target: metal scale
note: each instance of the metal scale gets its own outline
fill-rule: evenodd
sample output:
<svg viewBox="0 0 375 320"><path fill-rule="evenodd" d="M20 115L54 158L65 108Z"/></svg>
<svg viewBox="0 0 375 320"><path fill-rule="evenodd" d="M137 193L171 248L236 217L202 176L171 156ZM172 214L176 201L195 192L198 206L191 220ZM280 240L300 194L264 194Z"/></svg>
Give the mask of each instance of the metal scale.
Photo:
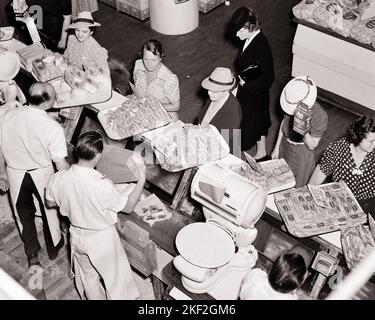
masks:
<svg viewBox="0 0 375 320"><path fill-rule="evenodd" d="M182 275L182 282L185 288L194 293L207 293L219 300L237 300L243 278L253 267L257 259L257 251L252 245L257 235L254 225L262 215L266 205L266 192L258 186L230 170L215 163L202 165L192 180L191 189L191 197L202 204L206 222L193 223L182 228L176 236L176 246L179 253L173 260L174 265Z"/></svg>

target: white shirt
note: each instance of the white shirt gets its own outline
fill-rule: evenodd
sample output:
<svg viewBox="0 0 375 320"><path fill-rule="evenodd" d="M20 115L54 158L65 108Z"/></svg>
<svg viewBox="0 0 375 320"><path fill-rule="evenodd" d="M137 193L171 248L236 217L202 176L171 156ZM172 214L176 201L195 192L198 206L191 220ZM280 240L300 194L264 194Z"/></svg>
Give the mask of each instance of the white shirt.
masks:
<svg viewBox="0 0 375 320"><path fill-rule="evenodd" d="M67 155L66 141L63 128L55 121L43 110L28 106L23 106L18 108L9 110L0 115L0 143L7 165L14 169L27 170L46 167L51 165L51 160L55 161L65 158Z"/></svg>
<svg viewBox="0 0 375 320"><path fill-rule="evenodd" d="M293 294L286 294L280 293L274 290L269 283L268 277L267 273L259 268L255 268L250 271L245 278L241 287L240 292L240 299L243 300L298 300L297 296Z"/></svg>
<svg viewBox="0 0 375 320"><path fill-rule="evenodd" d="M202 120L202 123L210 123L219 110L221 109L229 97L229 93L217 101L211 101L211 102Z"/></svg>
<svg viewBox="0 0 375 320"><path fill-rule="evenodd" d="M251 42L255 37L256 36L260 33L260 29L256 30L258 31L253 32L253 35L252 33L251 37L246 40L242 50L242 52L245 51L245 50Z"/></svg>
<svg viewBox="0 0 375 320"><path fill-rule="evenodd" d="M53 201L59 206L61 214L69 217L72 226L79 228L93 230L103 230L111 226L117 222L117 213L125 207L128 198L121 195L113 183L97 170L77 165L73 165L70 169L57 172L51 178L48 184L46 192L46 197L49 201Z"/></svg>

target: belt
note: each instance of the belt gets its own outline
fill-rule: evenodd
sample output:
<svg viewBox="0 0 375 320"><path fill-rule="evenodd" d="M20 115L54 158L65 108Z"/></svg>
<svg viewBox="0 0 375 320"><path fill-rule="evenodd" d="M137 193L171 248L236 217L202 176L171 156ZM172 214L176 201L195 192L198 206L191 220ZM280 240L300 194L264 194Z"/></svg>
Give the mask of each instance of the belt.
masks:
<svg viewBox="0 0 375 320"><path fill-rule="evenodd" d="M295 142L290 139L289 138L285 136L285 138L288 142L289 143L293 145L303 145L306 143L302 142Z"/></svg>

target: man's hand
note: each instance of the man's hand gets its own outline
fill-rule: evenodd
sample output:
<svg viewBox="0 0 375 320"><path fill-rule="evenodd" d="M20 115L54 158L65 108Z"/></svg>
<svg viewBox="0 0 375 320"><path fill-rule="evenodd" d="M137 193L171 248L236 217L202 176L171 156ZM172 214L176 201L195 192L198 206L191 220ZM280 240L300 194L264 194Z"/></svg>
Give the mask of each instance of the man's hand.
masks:
<svg viewBox="0 0 375 320"><path fill-rule="evenodd" d="M238 77L240 81L239 80L239 85L243 86L245 83L245 82L239 75Z"/></svg>
<svg viewBox="0 0 375 320"><path fill-rule="evenodd" d="M0 190L4 191L2 192L7 192L9 188L9 184L8 181L7 176L0 176Z"/></svg>

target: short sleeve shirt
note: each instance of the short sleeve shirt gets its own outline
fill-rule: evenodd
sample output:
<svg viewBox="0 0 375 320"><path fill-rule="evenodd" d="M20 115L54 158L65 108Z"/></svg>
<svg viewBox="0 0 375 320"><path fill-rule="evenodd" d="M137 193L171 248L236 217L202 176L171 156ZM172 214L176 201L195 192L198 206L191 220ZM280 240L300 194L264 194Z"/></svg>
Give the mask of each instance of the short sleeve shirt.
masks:
<svg viewBox="0 0 375 320"><path fill-rule="evenodd" d="M326 130L328 123L328 116L324 109L316 101L313 107L313 111L311 121L311 126L310 133L312 137L317 138L321 138ZM284 124L282 130L283 134L289 138L290 138L293 125L293 116L287 115L286 114ZM297 132L293 134L298 135Z"/></svg>
<svg viewBox="0 0 375 320"><path fill-rule="evenodd" d="M298 300L297 296L293 294L286 294L275 291L271 286L269 282L267 273L259 268L253 268L247 275L244 279L240 291L240 299L243 300Z"/></svg>
<svg viewBox="0 0 375 320"><path fill-rule="evenodd" d="M73 226L79 228L93 230L103 230L117 222L117 213L125 207L128 198L120 193L112 182L95 169L84 167L78 165L74 165L68 170L60 171L53 175L48 184L46 192L46 199L53 201L59 206L61 214L68 216Z"/></svg>
<svg viewBox="0 0 375 320"><path fill-rule="evenodd" d="M346 138L342 138L332 143L331 142L324 152L319 165L321 171L327 176L332 176L333 181L345 181L348 186L358 200L364 200L375 196L375 150L367 154L359 168L357 168L354 159L350 150L350 145ZM353 169L359 169L362 174L358 174L358 171Z"/></svg>
<svg viewBox="0 0 375 320"><path fill-rule="evenodd" d="M69 35L68 41L67 48L64 53L64 57L67 59L68 63L81 68L83 66L88 69L90 66L99 67L103 68L104 70L108 70L108 53L106 49L101 46L93 37L89 37L88 39L83 42L79 42L75 36L76 35Z"/></svg>
<svg viewBox="0 0 375 320"><path fill-rule="evenodd" d="M179 83L177 76L170 71L164 64L162 64L157 74L156 78L152 80L149 84L147 84L146 75L147 70L145 68L141 59L140 59L135 62L134 72L133 73L135 84L135 92L139 98L144 98L150 95L154 95L162 104L172 103L176 102L180 100L180 96Z"/></svg>
<svg viewBox="0 0 375 320"><path fill-rule="evenodd" d="M3 113L0 118L0 126L1 130L0 143L7 165L14 169L27 170L46 167L51 165L51 160L55 161L67 157L67 151L66 141L63 128L44 111L28 106L23 106L18 108L9 110Z"/></svg>

